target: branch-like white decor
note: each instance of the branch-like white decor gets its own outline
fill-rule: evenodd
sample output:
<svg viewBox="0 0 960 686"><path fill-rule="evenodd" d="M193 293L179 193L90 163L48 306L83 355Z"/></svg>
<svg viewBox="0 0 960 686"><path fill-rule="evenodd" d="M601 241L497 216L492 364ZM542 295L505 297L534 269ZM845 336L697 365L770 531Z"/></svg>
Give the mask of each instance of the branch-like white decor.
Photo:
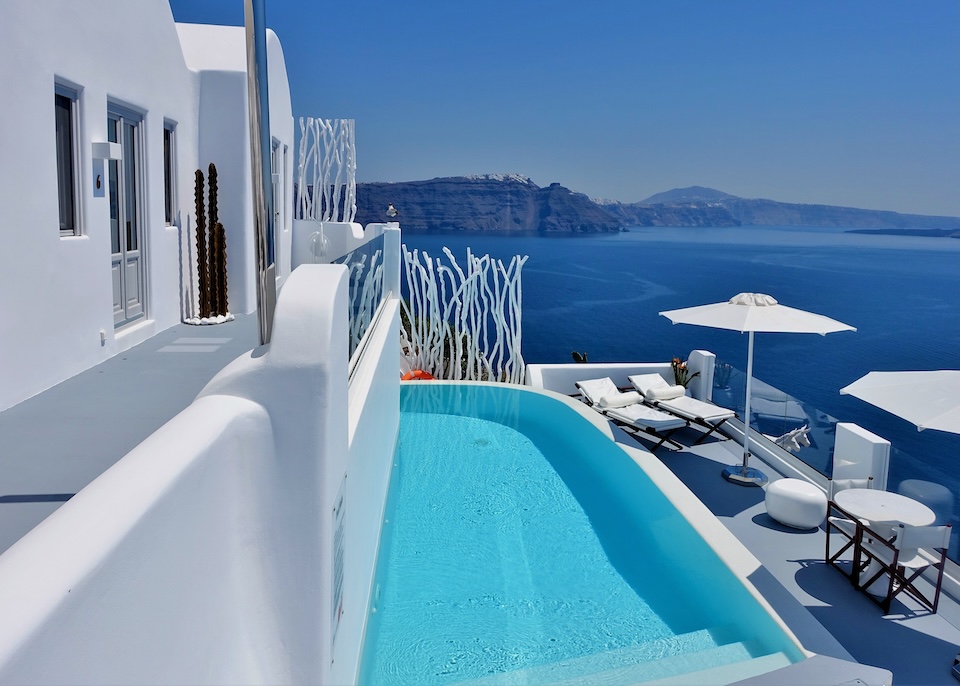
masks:
<svg viewBox="0 0 960 686"><path fill-rule="evenodd" d="M402 249L408 297L401 301L405 320L401 328L402 351L412 369L422 369L437 378L456 380L482 380L523 383L525 368L521 353L522 311L521 269L528 256L514 256L507 265L487 255L476 257L468 247L465 271L461 268L449 249L443 248L450 267L418 250L409 253L405 244Z"/></svg>
<svg viewBox="0 0 960 686"><path fill-rule="evenodd" d="M298 195L297 218L325 222L353 222L356 215L356 168L355 121L351 119L302 118L298 119L301 133L299 151L297 181Z"/></svg>

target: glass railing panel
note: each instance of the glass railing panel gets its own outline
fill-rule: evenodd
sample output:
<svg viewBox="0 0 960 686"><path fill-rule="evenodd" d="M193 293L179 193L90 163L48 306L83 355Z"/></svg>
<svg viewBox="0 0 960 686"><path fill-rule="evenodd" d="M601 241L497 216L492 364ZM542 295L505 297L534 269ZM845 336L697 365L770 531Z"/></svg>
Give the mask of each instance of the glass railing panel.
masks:
<svg viewBox="0 0 960 686"><path fill-rule="evenodd" d="M752 384L750 427L792 453L797 460L806 464L828 477L832 474L837 419L807 403L754 378ZM926 464L892 445L887 482L887 491L900 493L924 502L937 514L937 524L953 524L953 533L948 554L953 561L960 561L960 523L957 516L956 494L945 484L954 483L951 478L933 465ZM744 417L746 375L743 371L718 361L715 371L712 399L716 404L735 410L740 418ZM803 426L810 429L804 433L809 445L803 440L790 441Z"/></svg>
<svg viewBox="0 0 960 686"><path fill-rule="evenodd" d="M800 460L824 475L831 473L835 431L837 419L798 399L754 377L752 384L751 412L750 423L752 428L788 450ZM713 401L719 405L735 410L743 420L745 410L745 389L746 373L731 366L718 363L714 378Z"/></svg>
<svg viewBox="0 0 960 686"><path fill-rule="evenodd" d="M379 307L385 296L383 272L384 236L381 234L343 256L332 261L332 263L346 265L349 270L349 297L350 301L349 320L349 355L353 356L370 326Z"/></svg>
<svg viewBox="0 0 960 686"><path fill-rule="evenodd" d="M956 514L956 494L946 484L954 482L949 475L943 474L937 467L926 464L894 446L891 450L887 489L921 501L933 510L937 516L936 525L953 524L953 530L948 556L955 561L960 562L960 522Z"/></svg>

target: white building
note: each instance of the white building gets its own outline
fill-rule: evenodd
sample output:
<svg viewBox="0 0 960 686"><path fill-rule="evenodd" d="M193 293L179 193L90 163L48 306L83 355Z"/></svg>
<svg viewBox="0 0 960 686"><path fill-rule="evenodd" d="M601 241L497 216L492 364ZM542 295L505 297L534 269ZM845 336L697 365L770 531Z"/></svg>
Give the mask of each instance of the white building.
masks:
<svg viewBox="0 0 960 686"><path fill-rule="evenodd" d="M166 0L144 0L136 3L9 0L2 5L0 79L4 99L0 143L4 158L0 212L5 248L0 255L1 333L5 356L0 373L0 410L5 409L197 313L194 187L195 170L218 167L220 219L226 231L230 311L243 314L256 309L244 35L242 27L176 26ZM293 121L282 49L275 34L267 33L271 132L274 145L278 281L289 273Z"/></svg>

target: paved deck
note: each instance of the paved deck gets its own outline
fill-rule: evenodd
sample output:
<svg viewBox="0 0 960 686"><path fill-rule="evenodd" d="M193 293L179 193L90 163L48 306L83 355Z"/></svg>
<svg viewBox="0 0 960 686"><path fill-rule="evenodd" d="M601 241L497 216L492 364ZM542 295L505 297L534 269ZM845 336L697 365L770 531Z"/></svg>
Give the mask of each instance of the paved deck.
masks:
<svg viewBox="0 0 960 686"><path fill-rule="evenodd" d="M10 546L149 435L187 406L205 385L227 363L259 344L257 315L239 315L234 321L214 326L177 325L124 352L5 411L0 416L0 553Z"/></svg>
<svg viewBox="0 0 960 686"><path fill-rule="evenodd" d="M960 649L960 604L942 593L938 615L924 611L911 599L900 595L894 602L889 616L883 616L881 609L851 585L847 579L823 563L825 530L799 531L779 524L766 513L763 489L730 484L721 477L723 466L740 463L740 446L732 440L710 442L678 452L658 450L657 455L761 562L765 568L751 580L791 626L797 600L826 629L856 661L893 671L895 686L932 685L957 686L958 682L949 674L953 659ZM831 641L815 630L793 628L809 649L829 655ZM750 464L759 468L774 480L780 477L775 470L757 459Z"/></svg>

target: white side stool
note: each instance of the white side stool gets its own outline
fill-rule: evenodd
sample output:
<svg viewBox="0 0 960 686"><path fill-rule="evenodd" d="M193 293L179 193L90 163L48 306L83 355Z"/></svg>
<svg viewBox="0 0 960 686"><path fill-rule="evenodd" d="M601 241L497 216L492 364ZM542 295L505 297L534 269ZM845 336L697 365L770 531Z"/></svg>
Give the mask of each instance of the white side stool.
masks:
<svg viewBox="0 0 960 686"><path fill-rule="evenodd" d="M826 517L827 509L827 500L825 494L814 485L800 479L784 478L770 483L766 488L765 503L768 514L779 523L798 529L813 529L819 527Z"/></svg>

